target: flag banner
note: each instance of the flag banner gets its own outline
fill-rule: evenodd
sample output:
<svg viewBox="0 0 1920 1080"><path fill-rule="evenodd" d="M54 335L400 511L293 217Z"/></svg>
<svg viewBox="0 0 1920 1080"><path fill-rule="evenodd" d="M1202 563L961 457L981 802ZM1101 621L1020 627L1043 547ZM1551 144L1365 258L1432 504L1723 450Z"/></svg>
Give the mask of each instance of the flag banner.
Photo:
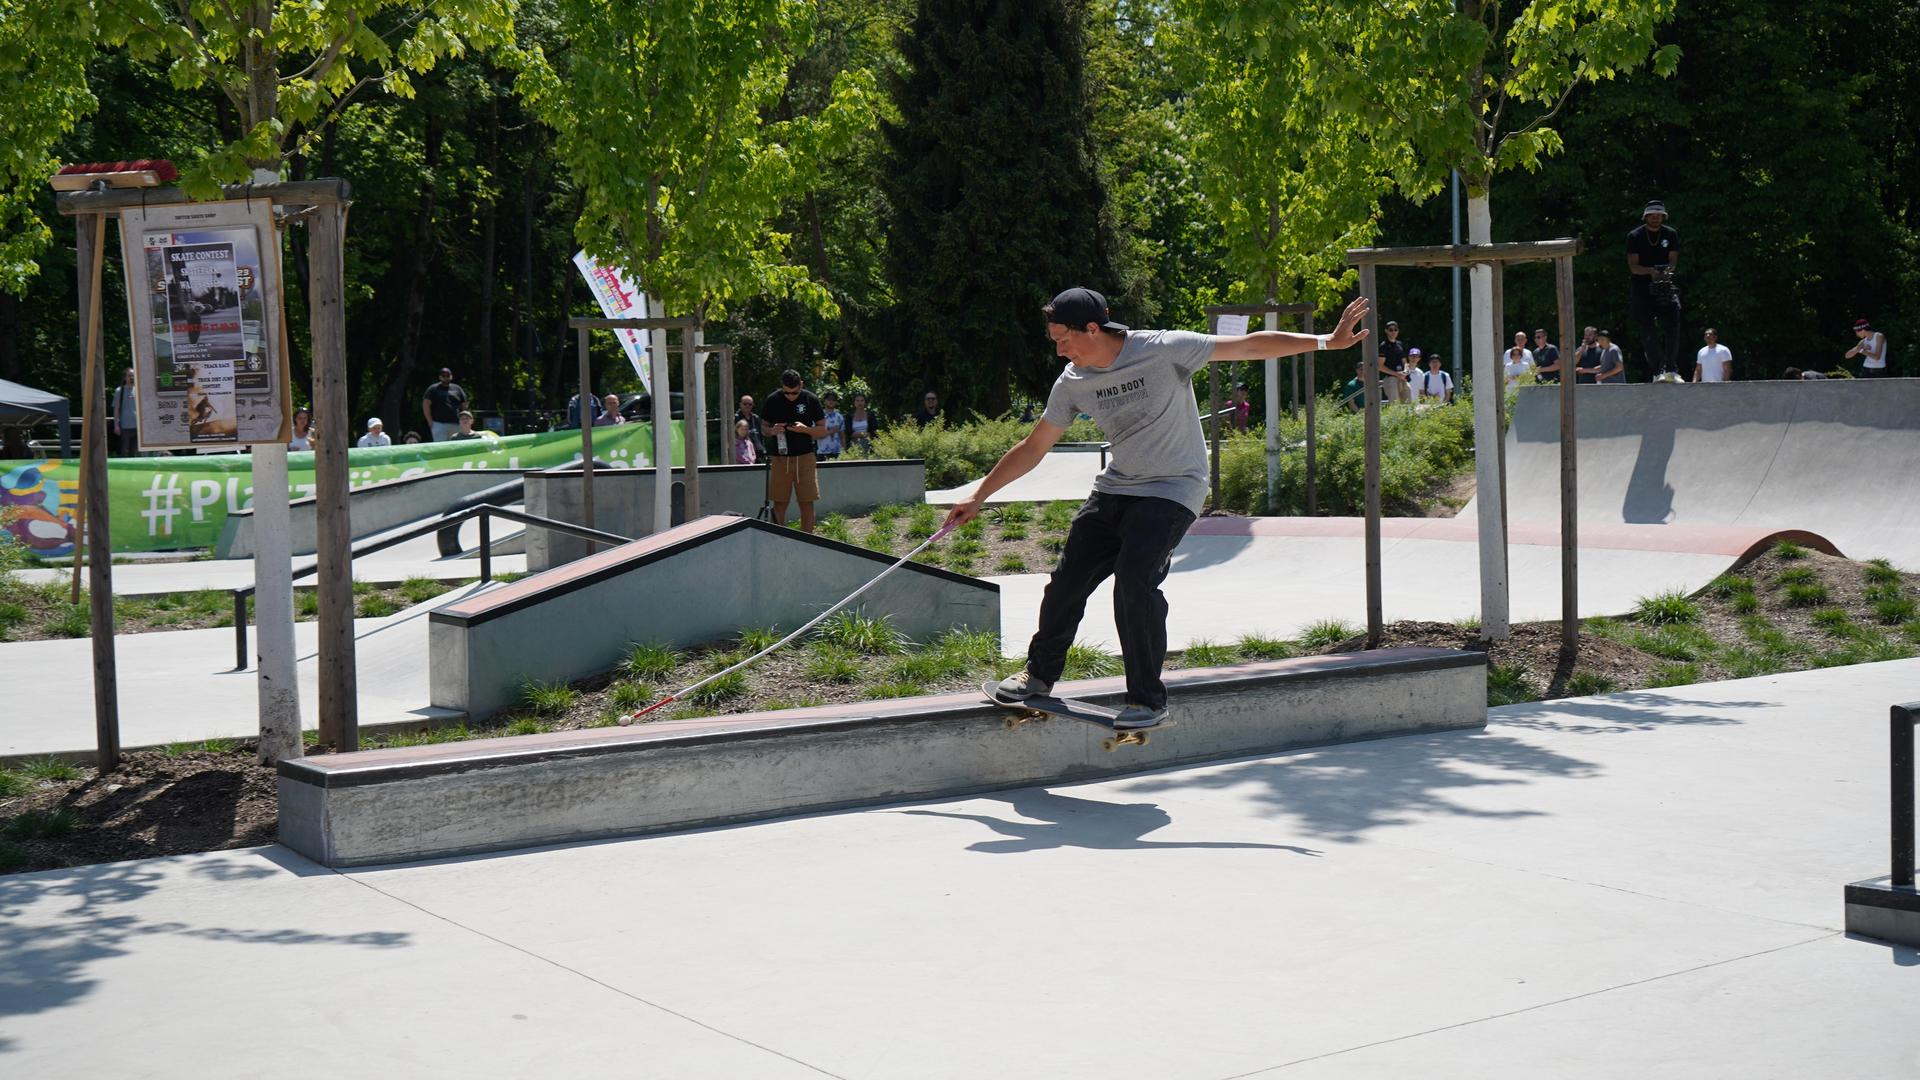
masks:
<svg viewBox="0 0 1920 1080"><path fill-rule="evenodd" d="M109 522L114 553L209 548L219 539L228 513L251 506L251 458L243 453L111 459L108 463ZM348 450L350 485L356 487L443 471L463 469L537 469L579 460L581 435L576 429L502 437L486 433L475 439ZM80 461L54 458L30 461L0 461L0 530L38 557L59 557L72 555ZM595 457L616 468L652 467L653 429L647 422L596 426L593 435ZM288 453L290 498L300 499L314 494L314 452L298 451ZM674 420L671 430L673 465L684 465L683 423Z"/></svg>
<svg viewBox="0 0 1920 1080"><path fill-rule="evenodd" d="M618 267L600 265L583 250L572 258L599 304L605 317L611 319L641 319L649 317L647 297L625 279ZM651 393L650 372L647 356L647 331L620 328L614 332L623 347L644 391Z"/></svg>

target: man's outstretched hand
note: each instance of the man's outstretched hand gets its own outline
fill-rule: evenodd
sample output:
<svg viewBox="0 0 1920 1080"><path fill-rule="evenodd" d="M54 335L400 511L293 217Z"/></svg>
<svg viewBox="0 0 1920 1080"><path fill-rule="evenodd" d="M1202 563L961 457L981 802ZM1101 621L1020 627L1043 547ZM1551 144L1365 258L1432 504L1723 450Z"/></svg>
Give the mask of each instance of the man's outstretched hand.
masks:
<svg viewBox="0 0 1920 1080"><path fill-rule="evenodd" d="M977 516L981 505L975 500L967 500L956 504L951 508L943 523L942 530L956 528Z"/></svg>
<svg viewBox="0 0 1920 1080"><path fill-rule="evenodd" d="M1369 305L1365 295L1355 298L1345 309L1339 320L1334 333L1329 336L1328 350L1342 350L1359 342L1367 336L1369 331L1359 328L1368 313Z"/></svg>

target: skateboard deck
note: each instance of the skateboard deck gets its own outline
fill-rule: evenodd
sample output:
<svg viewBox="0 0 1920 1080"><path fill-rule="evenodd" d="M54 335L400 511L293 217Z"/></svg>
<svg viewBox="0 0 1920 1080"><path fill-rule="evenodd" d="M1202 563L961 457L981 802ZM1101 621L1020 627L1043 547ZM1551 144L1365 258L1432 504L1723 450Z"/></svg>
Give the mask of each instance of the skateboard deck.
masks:
<svg viewBox="0 0 1920 1080"><path fill-rule="evenodd" d="M1031 696L1018 703L1008 704L994 695L995 682L984 682L981 689L991 703L1012 713L1005 722L1009 728L1051 717L1081 721L1104 729L1110 736L1102 742L1104 749L1111 751L1122 745L1148 745L1150 732L1174 726L1171 718L1146 727L1117 729L1114 724L1118 711L1074 699L1049 696Z"/></svg>

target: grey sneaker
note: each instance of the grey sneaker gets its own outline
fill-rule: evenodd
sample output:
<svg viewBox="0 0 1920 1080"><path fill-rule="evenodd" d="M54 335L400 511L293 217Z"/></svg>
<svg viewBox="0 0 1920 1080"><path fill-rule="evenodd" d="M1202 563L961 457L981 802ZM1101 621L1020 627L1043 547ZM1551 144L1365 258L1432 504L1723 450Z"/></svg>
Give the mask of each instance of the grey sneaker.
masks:
<svg viewBox="0 0 1920 1080"><path fill-rule="evenodd" d="M1051 695L1053 684L1033 676L1024 670L996 684L994 697L1005 702L1019 702L1031 697Z"/></svg>
<svg viewBox="0 0 1920 1080"><path fill-rule="evenodd" d="M1114 725L1116 730L1123 729L1153 727L1167 720L1169 714L1166 708L1153 709L1129 700L1115 718Z"/></svg>

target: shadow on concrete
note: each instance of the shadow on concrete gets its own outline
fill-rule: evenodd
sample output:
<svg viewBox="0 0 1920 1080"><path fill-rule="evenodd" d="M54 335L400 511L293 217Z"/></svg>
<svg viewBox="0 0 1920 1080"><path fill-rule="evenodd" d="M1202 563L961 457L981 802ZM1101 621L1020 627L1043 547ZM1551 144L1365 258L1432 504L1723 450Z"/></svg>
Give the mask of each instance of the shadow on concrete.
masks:
<svg viewBox="0 0 1920 1080"><path fill-rule="evenodd" d="M1211 535L1199 537L1189 537L1172 557L1170 574L1187 573L1230 562L1251 548L1254 538L1250 536Z"/></svg>
<svg viewBox="0 0 1920 1080"><path fill-rule="evenodd" d="M1911 947L1856 933L1849 932L1843 935L1849 941L1887 949L1895 966L1906 967L1920 967L1920 948Z"/></svg>
<svg viewBox="0 0 1920 1080"><path fill-rule="evenodd" d="M1671 428L1663 425L1654 425L1641 434L1638 451L1628 482L1620 512L1622 522L1664 524L1673 519L1675 489L1667 479L1676 436Z"/></svg>
<svg viewBox="0 0 1920 1080"><path fill-rule="evenodd" d="M1696 699L1683 699L1657 690L1619 692L1591 700L1554 700L1504 707L1490 712L1488 724L1570 734L1613 734L1649 731L1678 726L1722 726L1746 723L1742 717L1695 711L1703 708L1747 711L1781 708L1780 702L1754 701L1702 702Z"/></svg>
<svg viewBox="0 0 1920 1080"><path fill-rule="evenodd" d="M166 934L209 942L267 945L338 945L390 949L413 944L408 932L386 931L328 934L296 929L262 929L194 925L180 921L148 921L118 907L145 899L163 887L192 889L196 883L167 873L151 861L133 861L0 877L0 1018L43 1013L78 1003L102 983L92 965L130 954L138 939ZM331 873L283 850L269 848L232 853L194 865L191 877L218 883L254 880L289 873L304 877ZM24 1049L17 1040L0 1039L0 1055ZM194 973L180 972L181 986L190 985Z"/></svg>
<svg viewBox="0 0 1920 1080"><path fill-rule="evenodd" d="M984 794L977 798L1005 801L1021 817L1036 820L1018 821L988 815L939 810L909 809L897 813L975 821L1008 839L973 843L967 850L986 853L1011 853L1068 848L1103 850L1176 849L1268 849L1318 857L1319 850L1290 845L1223 841L1203 842L1149 841L1142 837L1171 823L1172 817L1155 803L1118 803L1070 797L1035 787Z"/></svg>

